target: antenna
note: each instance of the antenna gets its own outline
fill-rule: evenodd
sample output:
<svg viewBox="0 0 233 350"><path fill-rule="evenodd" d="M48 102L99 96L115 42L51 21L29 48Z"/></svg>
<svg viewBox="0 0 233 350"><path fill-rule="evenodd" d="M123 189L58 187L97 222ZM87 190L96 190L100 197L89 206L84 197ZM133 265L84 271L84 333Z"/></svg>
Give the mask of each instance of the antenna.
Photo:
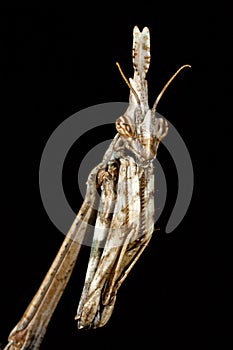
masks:
<svg viewBox="0 0 233 350"><path fill-rule="evenodd" d="M163 94L167 88L173 80L179 73L182 69L187 68L191 68L191 65L186 64L188 65L184 65L178 69L168 81L163 88L156 99L152 109L152 112L155 112L157 106Z"/></svg>
<svg viewBox="0 0 233 350"><path fill-rule="evenodd" d="M121 68L119 63L117 61L116 64L122 77L130 89L131 91L134 95L139 106L140 106L140 100L136 92L131 85L125 76Z"/></svg>

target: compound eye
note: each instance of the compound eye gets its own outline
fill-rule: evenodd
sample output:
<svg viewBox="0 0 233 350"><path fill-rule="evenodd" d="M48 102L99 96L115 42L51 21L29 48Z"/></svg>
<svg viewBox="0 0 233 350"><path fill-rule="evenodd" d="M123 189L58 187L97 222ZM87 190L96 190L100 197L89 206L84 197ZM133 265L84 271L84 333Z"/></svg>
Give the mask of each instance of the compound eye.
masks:
<svg viewBox="0 0 233 350"><path fill-rule="evenodd" d="M167 121L163 118L157 118L156 121L155 126L155 130L156 138L160 141L167 135L168 131L168 125Z"/></svg>
<svg viewBox="0 0 233 350"><path fill-rule="evenodd" d="M134 134L134 130L132 126L129 122L126 117L121 116L121 117L118 118L115 123L117 132L122 136L126 138L132 138Z"/></svg>

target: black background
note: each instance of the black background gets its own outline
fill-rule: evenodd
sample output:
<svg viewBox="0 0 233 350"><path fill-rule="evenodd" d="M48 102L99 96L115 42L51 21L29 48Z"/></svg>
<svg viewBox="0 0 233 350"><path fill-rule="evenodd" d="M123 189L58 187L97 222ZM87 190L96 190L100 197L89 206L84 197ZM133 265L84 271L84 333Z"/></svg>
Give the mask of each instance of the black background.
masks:
<svg viewBox="0 0 233 350"><path fill-rule="evenodd" d="M230 212L231 200L230 187L232 161L228 153L231 145L230 124L230 91L228 87L230 79L230 22L229 9L222 3L217 9L213 4L207 9L189 4L184 7L176 3L157 6L131 4L129 11L120 4L110 4L106 7L89 5L79 9L20 7L2 9L0 19L1 43L1 173L1 207L0 260L1 278L0 311L0 342L5 345L9 332L18 321L40 284L64 237L51 223L43 207L40 197L38 181L38 172L42 151L50 135L61 122L79 110L96 104L114 101L128 101L128 90L114 64L119 61L127 77L133 74L131 59L132 33L134 25L149 27L151 34L151 65L148 75L150 105L170 76L180 65L188 63L192 65L192 70L184 71L169 88L159 104L158 111L174 124L189 149L194 168L195 184L191 205L181 224L169 236L163 232L175 201L177 181L174 165L162 146L158 155L167 177L169 193L165 210L158 224L160 230L155 233L151 243L120 289L115 309L109 322L104 328L92 331L77 331L74 318L83 283L89 250L84 247L67 288L54 314L40 349L69 349L95 346L103 348L115 346L124 348L129 341L132 347L140 344L160 350L173 348L186 349L211 349L213 344L222 349L230 349L230 316L231 311L230 294L230 227L227 223ZM69 201L76 212L80 206L82 199L76 187L77 164L81 158L80 143L70 153L63 173L64 188ZM115 133L114 126L112 130L101 128L101 136L93 132L83 137L81 148L89 150L91 141L104 140L106 131L110 137Z"/></svg>

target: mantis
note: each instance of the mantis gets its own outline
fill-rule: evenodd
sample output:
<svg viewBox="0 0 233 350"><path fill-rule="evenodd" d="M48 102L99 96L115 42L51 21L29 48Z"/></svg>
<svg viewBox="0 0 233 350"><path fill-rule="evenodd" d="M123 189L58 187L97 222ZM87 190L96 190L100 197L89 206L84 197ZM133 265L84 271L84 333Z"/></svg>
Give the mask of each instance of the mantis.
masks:
<svg viewBox="0 0 233 350"><path fill-rule="evenodd" d="M146 26L141 32L138 27L134 27L133 34L133 49L132 53L134 74L132 79L127 80L118 63L118 68L130 91L128 107L124 114L117 119L115 124L117 133L104 155L102 160L90 173L87 180L86 194L83 203L39 289L26 310L21 319L11 332L5 350L14 350L39 349L49 322L68 282L79 253L82 241L86 233L88 226L93 225L93 240L83 289L76 314L77 325L78 329L102 327L107 323L113 311L118 290L141 255L151 239L154 229L154 167L153 162L157 154L159 143L168 133L168 124L165 118L156 118L156 110L158 103L168 86L181 70L191 65L184 65L175 72L165 85L156 99L150 110L148 103L148 93L146 76L150 63L150 33ZM96 202L98 202L98 210L93 209Z"/></svg>

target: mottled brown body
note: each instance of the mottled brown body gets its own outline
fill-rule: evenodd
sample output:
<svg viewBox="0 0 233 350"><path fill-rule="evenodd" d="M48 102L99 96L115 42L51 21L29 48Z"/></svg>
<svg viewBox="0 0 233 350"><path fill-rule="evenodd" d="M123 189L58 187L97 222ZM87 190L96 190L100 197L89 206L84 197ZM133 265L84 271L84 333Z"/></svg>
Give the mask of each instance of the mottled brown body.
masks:
<svg viewBox="0 0 233 350"><path fill-rule="evenodd" d="M164 87L155 102L151 110L148 105L148 96L146 76L150 62L150 40L148 28L144 28L142 32L135 26L133 34L133 59L134 75L129 84L121 71L120 71L130 88L129 105L125 113L116 120L116 128L118 132L106 152L101 163L92 170L87 181L87 189L84 202L42 284L19 322L9 335L9 342L4 350L15 350L38 349L45 334L47 326L65 288L77 259L81 244L89 225L94 225L94 232L92 246L83 290L77 312L78 328L100 327L106 324L112 313L116 299L117 291L149 242L154 229L154 170L153 161L156 156L159 143L167 133L168 129L166 120L162 118L156 118L156 107L164 91L180 70L189 65L182 66L172 77ZM99 200L97 212L94 208L94 203ZM98 200L97 187L101 197Z"/></svg>
<svg viewBox="0 0 233 350"><path fill-rule="evenodd" d="M117 291L133 266L148 243L154 230L154 182L153 165L151 164L145 169L140 167L131 156L122 156L119 160L118 175L116 181L111 175L106 168L106 179L102 183L102 188L99 208L96 221L91 253L84 288L79 305L76 318L78 321L78 328L91 327L95 328L105 325L112 313L116 298Z"/></svg>

